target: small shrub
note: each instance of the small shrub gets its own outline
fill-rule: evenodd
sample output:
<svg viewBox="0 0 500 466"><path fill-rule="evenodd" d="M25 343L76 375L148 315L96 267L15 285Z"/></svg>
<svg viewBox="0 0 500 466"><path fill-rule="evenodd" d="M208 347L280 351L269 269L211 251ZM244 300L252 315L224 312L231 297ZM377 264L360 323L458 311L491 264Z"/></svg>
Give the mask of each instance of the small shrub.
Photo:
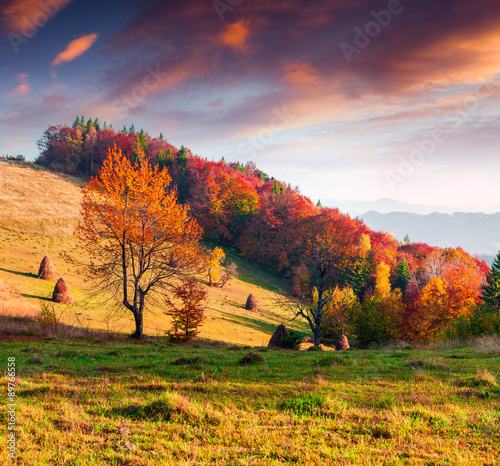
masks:
<svg viewBox="0 0 500 466"><path fill-rule="evenodd" d="M302 340L302 338L297 332L293 330L289 330L289 336L287 336L282 339L281 346L282 348L291 349L297 349L300 344Z"/></svg>
<svg viewBox="0 0 500 466"><path fill-rule="evenodd" d="M161 394L158 398L146 404L140 405L132 405L112 410L119 415L135 420L160 421L168 421L173 420L178 422L181 420L196 420L200 415L199 408L189 400L186 396L173 392L167 392Z"/></svg>
<svg viewBox="0 0 500 466"><path fill-rule="evenodd" d="M262 355L251 352L249 353L239 360L238 364L241 365L251 365L266 361L266 358Z"/></svg>
<svg viewBox="0 0 500 466"><path fill-rule="evenodd" d="M40 304L40 309L37 315L37 320L39 324L44 330L53 331L57 336L59 328L62 315L64 311L61 312L58 316L55 310L55 306L50 302L42 301Z"/></svg>
<svg viewBox="0 0 500 466"><path fill-rule="evenodd" d="M227 351L239 351L244 349L244 347L242 346L236 345L232 345L227 348Z"/></svg>

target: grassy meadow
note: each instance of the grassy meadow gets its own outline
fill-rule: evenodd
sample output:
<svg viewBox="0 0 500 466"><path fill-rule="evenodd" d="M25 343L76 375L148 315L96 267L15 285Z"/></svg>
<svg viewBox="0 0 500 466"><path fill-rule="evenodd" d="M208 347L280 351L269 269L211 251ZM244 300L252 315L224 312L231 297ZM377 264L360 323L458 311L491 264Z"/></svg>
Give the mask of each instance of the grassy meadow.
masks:
<svg viewBox="0 0 500 466"><path fill-rule="evenodd" d="M0 347L1 362L14 354L18 371L17 386L18 464L41 465L278 465L282 464L401 465L498 465L500 456L500 391L494 376L500 370L498 341L480 348L429 350L348 351L344 353L274 350L227 345L194 345L181 347L153 341L142 343L50 340L46 341L12 341ZM256 357L243 366L240 360L251 351ZM1 451L1 464L7 464L6 451ZM7 421L2 410L2 426Z"/></svg>
<svg viewBox="0 0 500 466"><path fill-rule="evenodd" d="M84 259L84 251L77 251L71 233L78 219L81 180L17 164L0 161L0 371L3 402L0 406L1 441L7 431L7 358L15 358L17 458L12 463L5 448L0 449L0 464L41 465L375 465L500 465L500 339L493 338L477 341L475 346L433 349L401 348L380 350L318 351L269 350L265 347L276 325L282 322L305 334L308 328L302 322L294 321L275 303L282 283L228 252L241 271L224 289L210 288L205 322L198 338L188 345L172 345L163 337L170 323L158 306L145 315L146 340L137 342L125 338L133 330L131 314L119 312L105 297L92 295L92 286L78 270L58 256L65 252ZM49 298L55 283L37 279L38 265L48 250L58 272L68 283L76 303L71 306L50 304ZM39 327L37 315L44 306L51 306L62 323L56 335ZM258 312L243 309L250 292L259 299Z"/></svg>

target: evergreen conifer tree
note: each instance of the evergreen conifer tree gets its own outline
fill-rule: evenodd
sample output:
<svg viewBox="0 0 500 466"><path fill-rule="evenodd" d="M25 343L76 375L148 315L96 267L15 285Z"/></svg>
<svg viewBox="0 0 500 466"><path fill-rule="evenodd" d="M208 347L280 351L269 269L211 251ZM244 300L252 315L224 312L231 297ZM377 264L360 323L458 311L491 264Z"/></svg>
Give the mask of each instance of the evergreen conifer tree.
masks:
<svg viewBox="0 0 500 466"><path fill-rule="evenodd" d="M179 173L179 176L177 181L178 195L179 202L183 203L186 201L188 192L186 176L187 166L187 151L183 144L177 154L177 161Z"/></svg>
<svg viewBox="0 0 500 466"><path fill-rule="evenodd" d="M481 298L484 309L485 308L489 311L498 311L500 308L500 251L492 264L491 269L486 278L488 282L482 286L482 296Z"/></svg>
<svg viewBox="0 0 500 466"><path fill-rule="evenodd" d="M396 273L395 288L399 288L404 295L410 279L409 274L409 268L408 263L404 257L398 264L396 268Z"/></svg>

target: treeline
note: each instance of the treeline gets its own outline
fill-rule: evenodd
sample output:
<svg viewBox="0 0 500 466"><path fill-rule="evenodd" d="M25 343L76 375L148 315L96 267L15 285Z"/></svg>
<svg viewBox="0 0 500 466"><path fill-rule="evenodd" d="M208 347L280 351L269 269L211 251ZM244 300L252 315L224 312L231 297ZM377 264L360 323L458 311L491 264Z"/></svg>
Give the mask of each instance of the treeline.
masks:
<svg viewBox="0 0 500 466"><path fill-rule="evenodd" d="M176 189L179 200L189 205L191 213L203 228L205 239L238 250L243 257L276 274L280 274L289 280L297 305L307 307L311 319L310 326L317 336L335 338L342 332L355 336L361 345L382 344L395 340L428 341L453 336L465 337L495 330L495 319L481 319L482 325L471 324L478 314L487 312L481 300L489 269L485 262L471 256L461 249L431 247L425 244L398 243L390 234L370 230L362 221L349 217L338 210L315 205L296 188L270 177L251 162L245 164L210 161L195 155L184 147L177 149L162 137L154 138L142 130L136 131L133 126L119 131L96 120L79 118L70 126L50 126L39 141L40 156L35 163L68 173L94 175L102 164L110 147L116 146L133 161L143 155L153 165L167 168L173 180L170 189Z"/></svg>

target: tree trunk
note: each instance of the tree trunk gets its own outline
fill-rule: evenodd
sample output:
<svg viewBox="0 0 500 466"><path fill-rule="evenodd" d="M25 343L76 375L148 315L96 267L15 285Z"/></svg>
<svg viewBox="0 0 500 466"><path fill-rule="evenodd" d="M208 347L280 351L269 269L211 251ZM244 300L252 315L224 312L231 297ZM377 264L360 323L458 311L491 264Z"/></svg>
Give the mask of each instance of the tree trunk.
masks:
<svg viewBox="0 0 500 466"><path fill-rule="evenodd" d="M314 346L319 347L321 336L321 326L320 328L317 324L314 330Z"/></svg>
<svg viewBox="0 0 500 466"><path fill-rule="evenodd" d="M135 331L132 335L133 338L141 339L143 336L143 312L142 308L140 309L135 309L133 312L135 321L136 329Z"/></svg>
<svg viewBox="0 0 500 466"><path fill-rule="evenodd" d="M134 296L133 312L136 326L136 330L132 336L135 338L140 339L143 337L143 314L145 299L145 294L138 285L136 288Z"/></svg>
<svg viewBox="0 0 500 466"><path fill-rule="evenodd" d="M314 331L314 346L319 347L320 343L321 335L321 325L323 310L323 285L321 282L318 288L318 299L316 311L314 318L314 322L315 326Z"/></svg>

